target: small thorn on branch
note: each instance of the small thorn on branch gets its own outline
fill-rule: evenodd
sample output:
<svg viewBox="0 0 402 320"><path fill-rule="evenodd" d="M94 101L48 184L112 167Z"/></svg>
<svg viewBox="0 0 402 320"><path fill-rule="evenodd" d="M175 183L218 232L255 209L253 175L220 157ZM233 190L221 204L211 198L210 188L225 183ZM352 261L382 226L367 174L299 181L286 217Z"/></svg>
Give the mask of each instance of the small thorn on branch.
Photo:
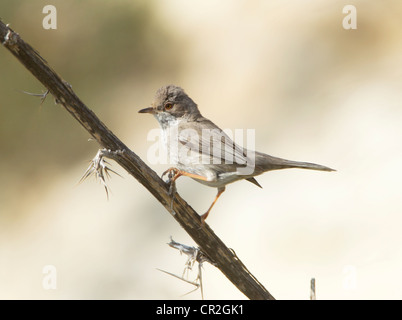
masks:
<svg viewBox="0 0 402 320"><path fill-rule="evenodd" d="M107 157L112 158L115 152L110 150L104 149L99 149L95 157L91 161L89 166L81 178L79 182L80 184L89 177L93 176L97 179L99 179L101 183L104 187L106 192L107 197L109 200L109 193L110 189L106 183L106 179L110 179L111 177L110 173L113 173L121 177L123 177L115 171L110 168L111 164L103 158Z"/></svg>
<svg viewBox="0 0 402 320"><path fill-rule="evenodd" d="M40 106L42 105L46 98L49 93L49 90L47 90L43 93L41 94L29 93L31 92L22 91L23 93L33 96L39 97L41 98L40 101L41 101Z"/></svg>
<svg viewBox="0 0 402 320"><path fill-rule="evenodd" d="M181 277L172 273L165 271L166 270L156 269L158 270L175 277L181 280L191 284L195 286L195 289L185 294L186 295L200 288L201 294L202 299L204 299L203 291L202 278L202 267L204 262L208 262L213 264L201 250L197 247L188 246L174 241L171 236L170 240L172 240L167 244L171 247L179 250L181 254L183 253L188 256L188 260L185 264L185 268ZM198 273L196 279L193 281L188 280L189 271L191 271L196 261L198 264ZM184 277L187 271L187 279Z"/></svg>
<svg viewBox="0 0 402 320"><path fill-rule="evenodd" d="M6 27L8 29L6 35L5 35L3 40L2 43L3 46L11 46L15 45L16 41L17 36L18 38L18 33L15 33L10 27L9 29L9 24L7 24Z"/></svg>

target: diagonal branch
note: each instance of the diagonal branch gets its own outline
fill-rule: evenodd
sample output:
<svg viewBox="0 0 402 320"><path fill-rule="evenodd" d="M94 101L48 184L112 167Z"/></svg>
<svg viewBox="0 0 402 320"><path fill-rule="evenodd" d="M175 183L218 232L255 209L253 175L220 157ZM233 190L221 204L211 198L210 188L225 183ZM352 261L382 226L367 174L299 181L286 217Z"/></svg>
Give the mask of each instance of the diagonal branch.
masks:
<svg viewBox="0 0 402 320"><path fill-rule="evenodd" d="M69 84L60 77L35 50L7 25L0 21L0 42L43 84L60 104L81 124L100 145L111 153L115 161L136 179L170 212L171 198L168 185L133 152L106 127L98 118L76 95ZM193 239L210 261L212 261L233 284L250 299L275 299L263 286L247 269L232 250L226 246L207 224L202 225L200 217L177 193L172 206L175 214L171 214Z"/></svg>

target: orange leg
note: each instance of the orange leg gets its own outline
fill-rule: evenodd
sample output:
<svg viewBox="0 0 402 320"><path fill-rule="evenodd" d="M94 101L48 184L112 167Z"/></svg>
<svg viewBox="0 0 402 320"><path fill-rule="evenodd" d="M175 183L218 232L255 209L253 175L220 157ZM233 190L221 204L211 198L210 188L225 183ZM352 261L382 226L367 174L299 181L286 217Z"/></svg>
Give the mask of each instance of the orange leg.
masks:
<svg viewBox="0 0 402 320"><path fill-rule="evenodd" d="M207 178L202 176L186 172L173 167L172 167L168 169L162 174L162 179L167 173L171 184L169 192L172 194L172 198L171 209L173 204L174 198L174 192L175 188L174 185L176 180L181 176L187 176L196 179L200 180L207 181ZM220 196L225 190L225 187L218 187L218 192L215 198L215 199L209 208L206 213L204 213L201 217L201 222L203 226L205 222L205 221L209 214L212 208L215 204Z"/></svg>
<svg viewBox="0 0 402 320"><path fill-rule="evenodd" d="M186 176L197 179L205 181L207 181L207 178L194 174L179 170L179 169L172 167L171 167L164 172L161 177L162 178L167 174L168 174L169 182L170 182L169 193L170 194L172 198L171 199L170 208L173 212L173 204L175 196L176 191L175 182L180 176Z"/></svg>
<svg viewBox="0 0 402 320"><path fill-rule="evenodd" d="M201 216L201 220L202 224L205 224L205 221L209 214L212 208L217 201L221 194L225 191L225 187L220 187L219 189L218 187L218 192L215 198L215 199L211 205L206 213Z"/></svg>
<svg viewBox="0 0 402 320"><path fill-rule="evenodd" d="M186 172L173 167L172 167L168 169L162 174L162 179L167 173L170 180L170 182L174 182L181 176L187 176L196 179L200 180L207 181L207 178L203 176L198 175Z"/></svg>

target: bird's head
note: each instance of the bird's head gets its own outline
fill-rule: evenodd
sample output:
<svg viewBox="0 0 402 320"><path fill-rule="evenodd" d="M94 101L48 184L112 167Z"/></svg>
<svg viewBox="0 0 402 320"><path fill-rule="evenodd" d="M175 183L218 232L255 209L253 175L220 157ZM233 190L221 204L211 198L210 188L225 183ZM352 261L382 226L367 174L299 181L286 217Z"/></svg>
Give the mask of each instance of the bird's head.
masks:
<svg viewBox="0 0 402 320"><path fill-rule="evenodd" d="M185 118L188 120L194 120L201 115L200 114L196 103L186 94L182 88L173 85L169 85L160 88L156 93L155 97L150 107L140 110L139 113L149 113L154 115L161 125L167 122L175 120L176 121Z"/></svg>

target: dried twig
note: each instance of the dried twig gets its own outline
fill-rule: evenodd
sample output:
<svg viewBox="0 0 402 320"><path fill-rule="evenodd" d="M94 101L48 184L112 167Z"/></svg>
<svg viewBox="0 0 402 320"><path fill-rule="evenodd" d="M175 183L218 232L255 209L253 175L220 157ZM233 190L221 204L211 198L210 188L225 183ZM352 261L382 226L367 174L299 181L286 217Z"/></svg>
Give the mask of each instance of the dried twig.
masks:
<svg viewBox="0 0 402 320"><path fill-rule="evenodd" d="M315 278L312 278L310 284L310 300L316 300L316 293Z"/></svg>
<svg viewBox="0 0 402 320"><path fill-rule="evenodd" d="M208 259L208 257L197 247L188 246L174 241L171 236L171 241L167 244L171 247L179 250L181 254L183 253L189 257L185 265L183 273L181 277L167 271L159 269L158 270L173 276L181 280L196 286L195 289L187 293L188 294L200 288L201 290L201 296L204 300L202 280L202 267L204 262L208 262L214 265L214 263ZM194 281L188 281L188 273L194 266L195 262L199 263L198 264L198 275ZM187 270L187 279L183 278Z"/></svg>

